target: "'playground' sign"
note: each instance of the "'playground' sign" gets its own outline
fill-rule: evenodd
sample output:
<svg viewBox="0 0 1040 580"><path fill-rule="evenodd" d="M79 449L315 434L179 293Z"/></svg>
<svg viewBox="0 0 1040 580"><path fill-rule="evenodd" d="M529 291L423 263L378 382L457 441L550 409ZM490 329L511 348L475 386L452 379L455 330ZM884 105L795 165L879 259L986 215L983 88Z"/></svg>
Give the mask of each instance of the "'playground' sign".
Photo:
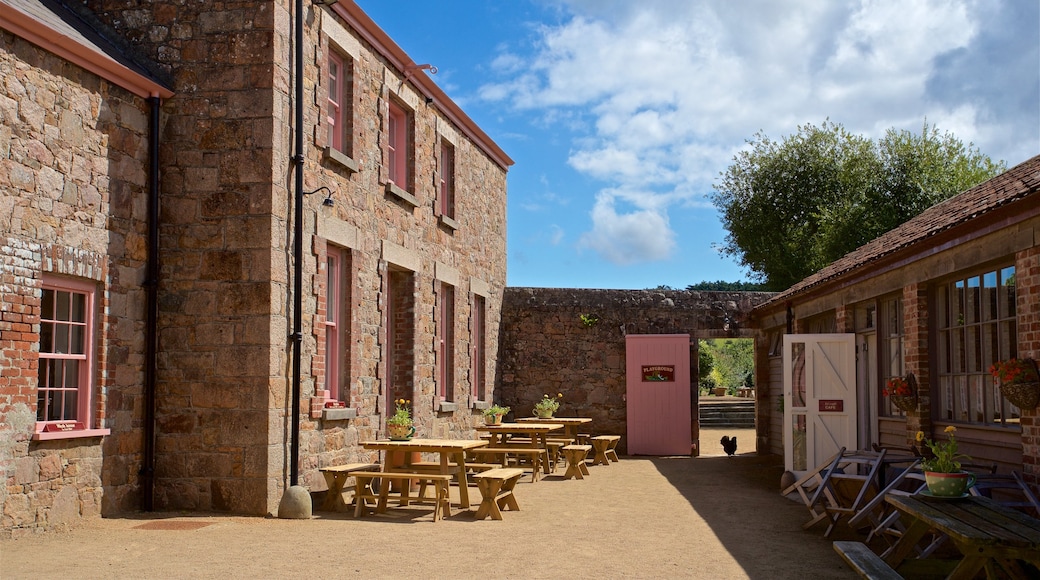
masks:
<svg viewBox="0 0 1040 580"><path fill-rule="evenodd" d="M642 377L645 382L674 382L674 365L645 365L641 367L642 369Z"/></svg>

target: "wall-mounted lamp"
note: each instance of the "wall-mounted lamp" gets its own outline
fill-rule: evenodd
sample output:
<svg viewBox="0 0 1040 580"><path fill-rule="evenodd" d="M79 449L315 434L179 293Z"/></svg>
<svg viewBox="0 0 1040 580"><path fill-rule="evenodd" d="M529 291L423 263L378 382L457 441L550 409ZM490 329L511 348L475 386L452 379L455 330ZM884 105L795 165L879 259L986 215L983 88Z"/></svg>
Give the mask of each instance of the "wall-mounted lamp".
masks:
<svg viewBox="0 0 1040 580"><path fill-rule="evenodd" d="M317 189L312 191L307 192L303 192L305 196L323 191L327 192L326 193L326 197L321 204L328 207L334 206L334 201L332 198L333 192L328 186L322 186Z"/></svg>
<svg viewBox="0 0 1040 580"><path fill-rule="evenodd" d="M419 70L427 70L431 75L435 75L438 71L437 67L431 64L415 64L406 66L405 72L409 75Z"/></svg>

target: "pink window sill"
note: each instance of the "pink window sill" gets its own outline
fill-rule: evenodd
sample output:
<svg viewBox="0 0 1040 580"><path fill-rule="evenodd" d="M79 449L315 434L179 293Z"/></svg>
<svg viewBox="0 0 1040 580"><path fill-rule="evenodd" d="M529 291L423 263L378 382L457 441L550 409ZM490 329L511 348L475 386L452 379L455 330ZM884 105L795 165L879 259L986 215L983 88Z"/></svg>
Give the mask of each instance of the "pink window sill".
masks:
<svg viewBox="0 0 1040 580"><path fill-rule="evenodd" d="M32 439L37 441L80 438L105 436L110 434L110 429L84 429L84 430L45 432L37 432L33 434Z"/></svg>

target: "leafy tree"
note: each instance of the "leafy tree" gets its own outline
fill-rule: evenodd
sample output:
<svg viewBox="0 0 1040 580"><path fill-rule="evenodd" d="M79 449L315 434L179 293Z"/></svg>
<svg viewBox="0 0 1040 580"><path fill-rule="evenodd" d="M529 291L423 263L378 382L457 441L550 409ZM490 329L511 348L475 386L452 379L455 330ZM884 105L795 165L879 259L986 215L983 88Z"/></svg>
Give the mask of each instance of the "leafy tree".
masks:
<svg viewBox="0 0 1040 580"><path fill-rule="evenodd" d="M927 208L1006 170L1005 162L994 162L971 144L966 145L949 133L940 134L936 127L925 124L920 134L891 129L877 142L849 133L839 124L826 121L819 127L809 124L799 127L798 133L777 142L759 132L749 143L750 148L737 154L732 165L721 175L712 197L728 233L722 252L734 257L771 290L782 290L885 232L891 230Z"/></svg>
<svg viewBox="0 0 1040 580"><path fill-rule="evenodd" d="M715 339L715 340L699 340L700 366L699 372L702 383L709 382L717 386L725 387L731 391L742 386L753 386L754 360L753 341L749 339ZM709 365L705 365L705 357L710 359Z"/></svg>
<svg viewBox="0 0 1040 580"><path fill-rule="evenodd" d="M715 282L703 281L697 284L689 285L685 289L689 291L765 291L765 285L760 283L756 283L740 281L736 282L728 282L720 280Z"/></svg>

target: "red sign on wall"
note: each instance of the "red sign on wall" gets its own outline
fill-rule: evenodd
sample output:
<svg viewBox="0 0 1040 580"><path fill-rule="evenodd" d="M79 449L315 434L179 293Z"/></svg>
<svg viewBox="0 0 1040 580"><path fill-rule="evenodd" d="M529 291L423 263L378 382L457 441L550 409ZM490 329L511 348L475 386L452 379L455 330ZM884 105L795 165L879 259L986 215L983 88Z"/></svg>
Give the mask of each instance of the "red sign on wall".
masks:
<svg viewBox="0 0 1040 580"><path fill-rule="evenodd" d="M819 412L843 412L843 400L819 400Z"/></svg>
<svg viewBox="0 0 1040 580"><path fill-rule="evenodd" d="M673 365L642 365L642 375L644 382L674 382L675 369Z"/></svg>

